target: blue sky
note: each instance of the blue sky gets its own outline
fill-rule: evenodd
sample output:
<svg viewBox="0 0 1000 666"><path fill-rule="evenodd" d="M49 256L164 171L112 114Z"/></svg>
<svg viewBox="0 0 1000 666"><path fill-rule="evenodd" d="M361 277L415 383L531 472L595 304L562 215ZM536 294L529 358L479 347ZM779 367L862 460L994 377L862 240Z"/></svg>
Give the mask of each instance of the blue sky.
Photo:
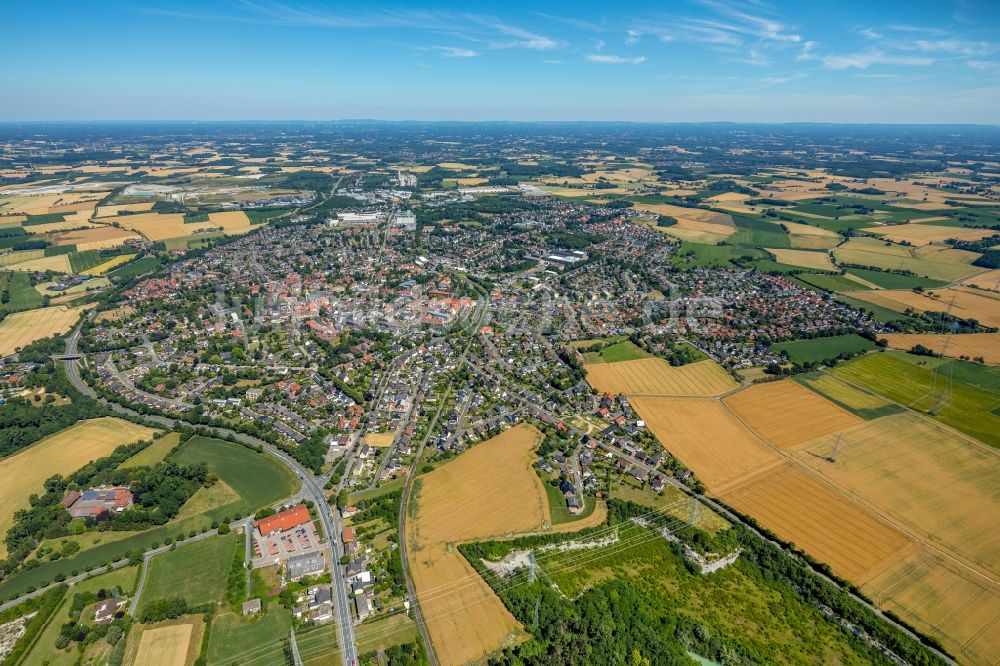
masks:
<svg viewBox="0 0 1000 666"><path fill-rule="evenodd" d="M0 120L122 119L341 119L741 121L1000 123L1000 2L897 1L664 0L660 2L520 2L354 3L242 0L215 2L148 0L126 3L104 1L6 3L0 77Z"/></svg>

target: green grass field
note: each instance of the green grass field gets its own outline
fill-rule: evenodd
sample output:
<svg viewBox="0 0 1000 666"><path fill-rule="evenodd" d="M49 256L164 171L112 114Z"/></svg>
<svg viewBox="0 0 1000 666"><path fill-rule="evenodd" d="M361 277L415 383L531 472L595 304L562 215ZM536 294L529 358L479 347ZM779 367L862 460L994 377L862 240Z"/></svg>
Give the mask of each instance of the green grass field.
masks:
<svg viewBox="0 0 1000 666"><path fill-rule="evenodd" d="M584 355L589 362L602 362L611 363L638 359L650 357L651 355L630 341L626 340L612 344L598 352L590 352Z"/></svg>
<svg viewBox="0 0 1000 666"><path fill-rule="evenodd" d="M400 613L383 618L376 618L357 626L355 631L358 653L362 654L416 641L419 636L417 625L408 615ZM339 661L335 623L328 623L312 629L307 629L297 634L297 642L304 666L326 666ZM264 663L279 663L275 661L261 662Z"/></svg>
<svg viewBox="0 0 1000 666"><path fill-rule="evenodd" d="M836 376L861 386L917 411L927 413L943 423L995 447L1000 447L1000 369L963 361L916 356L902 352L886 352L878 354L870 354L843 364L831 370Z"/></svg>
<svg viewBox="0 0 1000 666"><path fill-rule="evenodd" d="M870 288L852 280L846 276L826 274L804 273L796 276L797 280L802 282L809 286L833 292L838 292L848 290L868 289Z"/></svg>
<svg viewBox="0 0 1000 666"><path fill-rule="evenodd" d="M107 277L118 278L126 278L139 276L157 269L162 265L158 258L150 256L144 256L140 258L123 265L109 272Z"/></svg>
<svg viewBox="0 0 1000 666"><path fill-rule="evenodd" d="M785 353L792 362L800 364L808 362L821 362L829 359L833 359L844 353L853 353L875 349L875 343L855 334L827 337L778 343L772 345L772 350Z"/></svg>
<svg viewBox="0 0 1000 666"><path fill-rule="evenodd" d="M733 219L737 228L737 232L728 238L726 242L733 245L746 245L755 247L790 248L791 246L788 234L779 224L761 219L733 215Z"/></svg>
<svg viewBox="0 0 1000 666"><path fill-rule="evenodd" d="M584 510L579 514L574 514L566 507L566 498L564 498L558 487L552 486L547 480L543 478L543 485L545 489L549 504L550 512L550 522L554 525L572 522L589 516L596 508L596 499L589 496L585 496Z"/></svg>
<svg viewBox="0 0 1000 666"><path fill-rule="evenodd" d="M243 540L238 534L231 533L223 536L216 536L157 555L150 560L147 578L139 605L140 609L156 599L181 596L192 606L222 600L225 594L228 570L233 560L234 549L243 547Z"/></svg>
<svg viewBox="0 0 1000 666"><path fill-rule="evenodd" d="M947 284L945 281L917 276L913 276L866 269L849 268L847 272L885 289L911 289L918 286L926 288L937 287Z"/></svg>
<svg viewBox="0 0 1000 666"><path fill-rule="evenodd" d="M207 664L231 665L233 655L247 653L248 660L259 659L259 663L281 663L281 640L288 637L292 622L290 612L272 600L262 618L244 618L236 613L229 612L218 615L213 621L210 636L207 658Z"/></svg>
<svg viewBox="0 0 1000 666"><path fill-rule="evenodd" d="M154 543L163 544L167 537L174 538L209 529L212 522L240 514L245 515L262 507L271 505L293 494L298 482L294 474L276 460L266 454L260 454L235 443L195 436L188 441L174 459L183 464L203 462L241 496L239 500L207 510L199 515L169 523L116 541L101 544L82 551L71 559L60 559L17 574L0 582L0 599L4 600L23 593L29 589L53 581L56 575L70 576L73 571L85 571L123 557L128 550L149 548Z"/></svg>
<svg viewBox="0 0 1000 666"><path fill-rule="evenodd" d="M871 313L874 319L880 322L885 323L897 321L910 321L914 318L903 315L902 313L880 305L870 303L846 296L842 295L838 295L837 300L857 309Z"/></svg>
<svg viewBox="0 0 1000 666"><path fill-rule="evenodd" d="M108 260L110 257L106 256L102 256L100 250L89 250L81 252L74 252L69 255L69 260L73 273L83 273L92 268Z"/></svg>
<svg viewBox="0 0 1000 666"><path fill-rule="evenodd" d="M32 286L29 273L23 272L13 272L11 273L3 273L0 279L0 292L6 290L8 297L8 302L0 305L0 309L10 312L14 312L42 307L43 296Z"/></svg>
<svg viewBox="0 0 1000 666"><path fill-rule="evenodd" d="M172 459L181 464L205 463L210 471L215 473L241 496L241 500L226 507L232 512L246 513L277 502L293 494L298 486L298 480L288 468L269 455L253 451L241 445L217 439L196 436L189 439Z"/></svg>
<svg viewBox="0 0 1000 666"><path fill-rule="evenodd" d="M751 259L768 259L769 255L763 250L757 248L743 247L738 247L731 245L714 245L686 242L682 242L679 248L674 254L672 262L675 266L686 267L725 267L733 265L731 261L743 257L747 257ZM691 261L686 260L688 256L692 257Z"/></svg>
<svg viewBox="0 0 1000 666"><path fill-rule="evenodd" d="M125 468L144 466L152 466L163 460L170 450L179 443L180 437L179 433L168 433L156 439L150 446L149 446L126 460L120 467Z"/></svg>
<svg viewBox="0 0 1000 666"><path fill-rule="evenodd" d="M72 666L79 663L80 653L74 643L62 650L56 648L55 643L60 633L61 625L71 620L69 615L74 594L82 592L96 592L101 589L109 589L117 585L125 595L130 595L134 589L138 567L130 566L92 577L73 586L67 593L61 606L56 610L51 619L39 636L38 640L21 663L26 664L46 664L50 666ZM93 616L82 618L85 624L92 624ZM102 641L104 648L108 645Z"/></svg>

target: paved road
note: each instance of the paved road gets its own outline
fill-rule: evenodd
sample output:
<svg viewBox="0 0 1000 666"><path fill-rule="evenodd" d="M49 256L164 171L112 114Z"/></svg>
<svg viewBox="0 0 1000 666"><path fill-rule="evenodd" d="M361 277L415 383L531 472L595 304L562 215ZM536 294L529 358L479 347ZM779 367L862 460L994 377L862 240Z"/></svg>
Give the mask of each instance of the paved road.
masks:
<svg viewBox="0 0 1000 666"><path fill-rule="evenodd" d="M139 601L147 578L149 561L152 556L144 553L141 568L140 578L133 596L129 605L128 613L133 617L135 617Z"/></svg>

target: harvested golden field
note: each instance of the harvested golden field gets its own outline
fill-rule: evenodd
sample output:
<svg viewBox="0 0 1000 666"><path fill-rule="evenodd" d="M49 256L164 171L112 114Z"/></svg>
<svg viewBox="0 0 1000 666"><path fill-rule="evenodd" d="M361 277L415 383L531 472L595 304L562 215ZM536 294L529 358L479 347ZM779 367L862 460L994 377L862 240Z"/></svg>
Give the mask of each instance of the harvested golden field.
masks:
<svg viewBox="0 0 1000 666"><path fill-rule="evenodd" d="M735 224L730 216L710 210L680 207L667 204L636 204L635 209L659 215L665 215L676 219L678 224L668 227L652 226L656 230L681 239L693 242L710 243L716 243L726 239L736 231Z"/></svg>
<svg viewBox="0 0 1000 666"><path fill-rule="evenodd" d="M154 207L155 201L144 202L101 206L97 209L97 217L114 217L118 216L120 212L140 212L149 211Z"/></svg>
<svg viewBox="0 0 1000 666"><path fill-rule="evenodd" d="M33 493L40 493L45 480L54 474L70 474L95 459L110 453L118 446L153 437L158 431L110 416L81 421L70 427L60 431L13 455L0 460L0 478L5 480L0 486L0 504L6 508L0 514L0 534L5 534L12 524L15 510L28 506L28 498ZM0 540L0 557L6 556L6 548Z"/></svg>
<svg viewBox="0 0 1000 666"><path fill-rule="evenodd" d="M476 166L459 162L443 162L436 165L443 169L458 171L463 171L465 170L474 171L478 168Z"/></svg>
<svg viewBox="0 0 1000 666"><path fill-rule="evenodd" d="M741 202L752 197L751 195L735 192L724 192L724 193L710 197L706 201L717 203L722 203Z"/></svg>
<svg viewBox="0 0 1000 666"><path fill-rule="evenodd" d="M915 246L921 246L950 239L957 239L967 241L976 241L996 233L992 230L941 226L922 223L909 223L905 224L866 228L861 231L877 234L885 238L898 242L906 241Z"/></svg>
<svg viewBox="0 0 1000 666"><path fill-rule="evenodd" d="M637 397L630 398L630 403L664 447L695 473L710 491L716 492L728 484L740 482L748 476L763 469L783 464L782 457L758 439L717 400L705 398L687 398Z"/></svg>
<svg viewBox="0 0 1000 666"><path fill-rule="evenodd" d="M861 424L861 419L792 380L785 380L754 385L724 398L724 403L748 426L779 449L787 449L830 433L834 433Z"/></svg>
<svg viewBox="0 0 1000 666"><path fill-rule="evenodd" d="M72 271L68 256L64 254L63 255L47 256L20 262L9 266L10 270L23 271L52 271L62 273L71 273Z"/></svg>
<svg viewBox="0 0 1000 666"><path fill-rule="evenodd" d="M487 178L479 177L469 177L463 178L454 179L458 186L465 187L470 187L475 186L482 185L489 182Z"/></svg>
<svg viewBox="0 0 1000 666"><path fill-rule="evenodd" d="M1000 533L996 524L1000 511L1000 453L928 419L909 412L874 419L841 433L822 436L804 445L796 454L797 459L881 514L902 525L912 534L958 556L972 566L996 576L1000 571ZM839 442L834 462L828 462Z"/></svg>
<svg viewBox="0 0 1000 666"><path fill-rule="evenodd" d="M991 364L1000 364L1000 333L975 333L971 334L882 334L891 348L908 351L915 345L920 344L940 354L954 358L965 356L971 358L983 357L985 362Z"/></svg>
<svg viewBox="0 0 1000 666"><path fill-rule="evenodd" d="M129 239L140 239L139 234L129 230L108 226L99 226L60 234L53 238L56 245L76 245L78 251L119 247Z"/></svg>
<svg viewBox="0 0 1000 666"><path fill-rule="evenodd" d="M855 237L833 250L835 258L842 263L850 263L887 269L899 269L908 270L918 275L949 281L960 280L980 270L970 265L979 255L977 253L931 245L920 247L908 247L869 237Z"/></svg>
<svg viewBox="0 0 1000 666"><path fill-rule="evenodd" d="M771 254L775 256L776 261L785 264L812 269L827 270L831 271L836 269L828 253L823 251L813 251L798 249L787 249L765 248ZM808 238L816 238L812 236Z"/></svg>
<svg viewBox="0 0 1000 666"><path fill-rule="evenodd" d="M948 312L953 316L969 319L975 319L986 326L1000 326L1000 295L961 287L930 290L918 293L908 290L848 291L843 293L854 298L893 309L901 312L909 307L922 312Z"/></svg>
<svg viewBox="0 0 1000 666"><path fill-rule="evenodd" d="M735 380L720 366L710 359L674 368L661 358L644 358L635 360L610 363L586 364L587 382L600 392L623 393L631 395L694 396L710 396L719 395L737 387Z"/></svg>
<svg viewBox="0 0 1000 666"><path fill-rule="evenodd" d="M799 201L827 196L830 191L825 189L825 185L830 179L820 182L811 182L799 180L781 180L766 184L754 185L755 189L759 190L764 197L789 201Z"/></svg>
<svg viewBox="0 0 1000 666"><path fill-rule="evenodd" d="M417 480L411 506L404 509L413 518L406 521L407 556L420 607L437 656L445 664L464 664L479 661L504 646L520 642L526 635L518 622L457 549L457 545L464 542L539 530L548 519L549 511L546 493L532 467L534 452L543 437L533 426L520 425L472 448Z"/></svg>
<svg viewBox="0 0 1000 666"><path fill-rule="evenodd" d="M786 221L783 220L779 223L787 230L790 235L803 235L825 237L839 240L841 237L834 232L824 228L807 224Z"/></svg>
<svg viewBox="0 0 1000 666"><path fill-rule="evenodd" d="M81 218L67 216L63 221L42 224L30 225L30 232L39 234L73 230L92 227L96 226L87 221L88 216Z"/></svg>
<svg viewBox="0 0 1000 666"><path fill-rule="evenodd" d="M391 446L394 439L394 432L388 432L382 433L368 432L364 438L364 443L374 447L384 448Z"/></svg>
<svg viewBox="0 0 1000 666"><path fill-rule="evenodd" d="M958 658L959 663L994 664L1000 651L1000 632L996 631L1000 615L1000 590L996 584L925 546L920 546L913 550L909 555L862 586L862 590L882 607L893 611L916 627L941 640L946 649Z"/></svg>
<svg viewBox="0 0 1000 666"><path fill-rule="evenodd" d="M842 241L842 237L831 231L816 226L786 221L780 223L788 230L790 243L793 248L804 249L831 249Z"/></svg>
<svg viewBox="0 0 1000 666"><path fill-rule="evenodd" d="M65 306L53 306L10 314L0 322L0 356L8 355L36 340L67 332L74 326L81 314L88 306L73 308Z"/></svg>
<svg viewBox="0 0 1000 666"><path fill-rule="evenodd" d="M972 288L974 287L983 290L1000 292L1000 269L994 269L969 277L961 283Z"/></svg>
<svg viewBox="0 0 1000 666"><path fill-rule="evenodd" d="M119 216L113 220L126 229L137 232L152 241L189 236L200 230L214 230L216 225L206 222L185 224L183 214L138 213L130 215Z"/></svg>
<svg viewBox="0 0 1000 666"><path fill-rule="evenodd" d="M239 234L247 232L251 229L251 224L249 219L245 212L241 211L226 211L228 212L209 213L209 224L222 228L226 234Z"/></svg>
<svg viewBox="0 0 1000 666"><path fill-rule="evenodd" d="M829 564L838 576L860 583L897 560L904 550L912 547L912 540L900 530L879 519L875 514L846 498L826 484L790 463L784 463L731 486L716 494L739 511L750 516L784 540L791 542L818 560Z"/></svg>
<svg viewBox="0 0 1000 666"><path fill-rule="evenodd" d="M596 182L602 180L614 183L639 182L654 183L658 181L657 177L653 171L649 169L639 168L623 168L625 169L600 170L580 175L581 180L591 182Z"/></svg>
<svg viewBox="0 0 1000 666"><path fill-rule="evenodd" d="M194 628L193 624L187 623L142 630L134 663L135 666L184 666L187 661L189 647Z"/></svg>
<svg viewBox="0 0 1000 666"><path fill-rule="evenodd" d="M87 270L86 273L92 275L102 275L115 268L126 263L134 258L137 254L122 254L114 257L94 267Z"/></svg>
<svg viewBox="0 0 1000 666"><path fill-rule="evenodd" d="M25 250L0 253L0 266L9 266L26 261L44 257L44 249L38 249L36 250Z"/></svg>

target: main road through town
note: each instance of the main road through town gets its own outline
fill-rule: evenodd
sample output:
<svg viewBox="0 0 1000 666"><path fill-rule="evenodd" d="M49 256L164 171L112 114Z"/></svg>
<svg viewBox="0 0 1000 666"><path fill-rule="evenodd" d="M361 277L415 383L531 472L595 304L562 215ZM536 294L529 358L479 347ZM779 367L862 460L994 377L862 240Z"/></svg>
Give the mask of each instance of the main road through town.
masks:
<svg viewBox="0 0 1000 666"><path fill-rule="evenodd" d="M345 666L357 666L357 654L352 613L348 599L348 588L340 562L341 552L340 540L341 527L339 514L332 511L324 493L322 476L318 478L296 461L272 445L249 435L220 428L212 428L231 437L242 443L258 446L292 470L300 480L305 495L309 496L315 505L327 535L328 553L334 586L333 600L335 605L339 651ZM76 389L82 393L106 403L110 408L118 413L132 415L172 428L187 423L169 417L141 414L121 405L101 399L80 376L75 360L64 360L65 368L69 379ZM75 356L81 329L79 324L66 341L66 357Z"/></svg>

